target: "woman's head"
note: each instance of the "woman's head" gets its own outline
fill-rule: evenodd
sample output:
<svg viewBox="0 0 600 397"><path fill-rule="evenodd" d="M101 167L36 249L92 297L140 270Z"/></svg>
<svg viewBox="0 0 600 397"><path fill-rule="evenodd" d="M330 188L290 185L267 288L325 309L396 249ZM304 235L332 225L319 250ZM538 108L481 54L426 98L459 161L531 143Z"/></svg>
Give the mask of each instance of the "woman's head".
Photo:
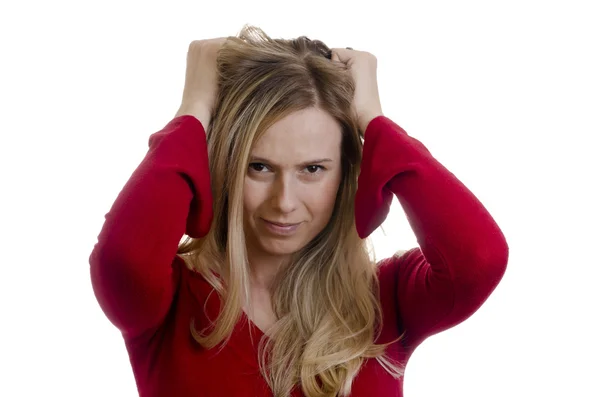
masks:
<svg viewBox="0 0 600 397"><path fill-rule="evenodd" d="M324 229L332 215L352 217L353 193L356 187L361 147L360 134L352 109L354 85L350 71L342 64L335 64L327 57L328 49L323 43L302 37L294 40L271 39L259 29L247 26L236 38L230 38L221 51L218 60L219 90L211 127L207 133L211 159L216 216L214 226L219 228L221 247L225 249L229 228L241 228L240 219L244 219L245 242L258 249L288 254L305 246ZM261 219L282 223L301 223L293 236L274 236L271 225L263 223ZM327 164L305 164L325 167L325 172L318 171L308 179L309 172L297 172L292 179L292 169L304 163L325 158L333 160ZM260 161L250 161L253 155L275 162L260 169ZM289 209L292 200L299 208ZM317 196L309 199L310 192Z"/></svg>
<svg viewBox="0 0 600 397"><path fill-rule="evenodd" d="M354 83L348 66L330 61L330 50L321 42L302 37L293 40L271 39L258 28L246 27L237 36L228 38L218 56L219 89L211 124L207 130L214 215L211 230L203 240L187 239L177 253L192 253L191 262L219 292L223 302L220 316L199 333L192 323L192 335L206 348L227 340L241 313L242 305L250 305L248 250L254 255L280 256L286 262L277 275L270 295L277 320L269 339L263 339L261 368L276 396L287 395L295 383L301 383L304 393L309 396L346 394L365 357L380 357L384 348L374 343L381 317L375 268L364 241L359 239L354 222L354 202L362 150L361 135L352 106ZM273 223L294 225L280 227Z"/></svg>

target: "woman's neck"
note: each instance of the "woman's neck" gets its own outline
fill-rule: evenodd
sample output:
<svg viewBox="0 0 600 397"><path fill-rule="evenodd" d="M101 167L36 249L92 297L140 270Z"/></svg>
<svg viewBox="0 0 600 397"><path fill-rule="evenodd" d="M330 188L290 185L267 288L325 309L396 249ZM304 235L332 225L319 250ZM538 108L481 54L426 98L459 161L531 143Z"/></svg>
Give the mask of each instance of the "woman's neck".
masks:
<svg viewBox="0 0 600 397"><path fill-rule="evenodd" d="M257 252L253 252L249 250L248 253L248 258L250 273L250 280L252 288L259 289L270 290L273 282L282 266L289 260L289 256L275 256Z"/></svg>

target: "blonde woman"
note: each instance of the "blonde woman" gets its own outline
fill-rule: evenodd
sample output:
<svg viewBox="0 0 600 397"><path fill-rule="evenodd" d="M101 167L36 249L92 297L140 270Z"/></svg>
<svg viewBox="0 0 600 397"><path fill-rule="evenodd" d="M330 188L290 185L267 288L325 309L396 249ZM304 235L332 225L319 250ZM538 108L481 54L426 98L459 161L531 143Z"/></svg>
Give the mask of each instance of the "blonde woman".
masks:
<svg viewBox="0 0 600 397"><path fill-rule="evenodd" d="M293 40L273 39L257 28L246 25L237 36L190 43L183 99L175 118L149 138L149 151L121 191L108 214L90 258L92 284L100 306L125 339L140 397L262 396L402 396L403 369L416 347L427 337L458 324L476 311L498 285L508 262L508 246L500 229L479 200L418 141L382 113L376 77L377 58L366 52L329 47L304 36ZM370 255L365 239L385 220L393 196L400 201L420 246L376 263Z"/></svg>

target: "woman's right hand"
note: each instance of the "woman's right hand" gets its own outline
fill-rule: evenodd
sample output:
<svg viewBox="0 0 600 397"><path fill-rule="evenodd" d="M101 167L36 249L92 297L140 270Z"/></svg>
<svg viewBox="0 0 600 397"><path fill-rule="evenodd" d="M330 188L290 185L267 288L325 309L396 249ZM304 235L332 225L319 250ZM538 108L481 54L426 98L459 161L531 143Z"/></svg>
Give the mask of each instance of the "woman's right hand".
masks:
<svg viewBox="0 0 600 397"><path fill-rule="evenodd" d="M205 129L207 129L214 109L217 92L217 60L218 52L227 39L226 37L217 38L202 40L195 40L190 43L187 55L187 61L185 81L181 105L175 117L186 115L191 115L197 118L202 124Z"/></svg>

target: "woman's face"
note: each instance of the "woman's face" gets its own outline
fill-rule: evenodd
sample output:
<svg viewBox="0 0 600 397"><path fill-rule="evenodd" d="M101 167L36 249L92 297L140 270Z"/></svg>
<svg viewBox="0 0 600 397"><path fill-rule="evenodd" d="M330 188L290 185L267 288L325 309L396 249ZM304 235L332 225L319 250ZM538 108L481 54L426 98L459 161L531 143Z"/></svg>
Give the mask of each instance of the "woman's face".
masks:
<svg viewBox="0 0 600 397"><path fill-rule="evenodd" d="M244 186L244 226L248 251L260 257L279 257L283 259L302 248L324 229L332 215L342 174L341 163L341 150L342 128L331 115L317 108L309 108L291 114L272 125L256 143L252 149Z"/></svg>

